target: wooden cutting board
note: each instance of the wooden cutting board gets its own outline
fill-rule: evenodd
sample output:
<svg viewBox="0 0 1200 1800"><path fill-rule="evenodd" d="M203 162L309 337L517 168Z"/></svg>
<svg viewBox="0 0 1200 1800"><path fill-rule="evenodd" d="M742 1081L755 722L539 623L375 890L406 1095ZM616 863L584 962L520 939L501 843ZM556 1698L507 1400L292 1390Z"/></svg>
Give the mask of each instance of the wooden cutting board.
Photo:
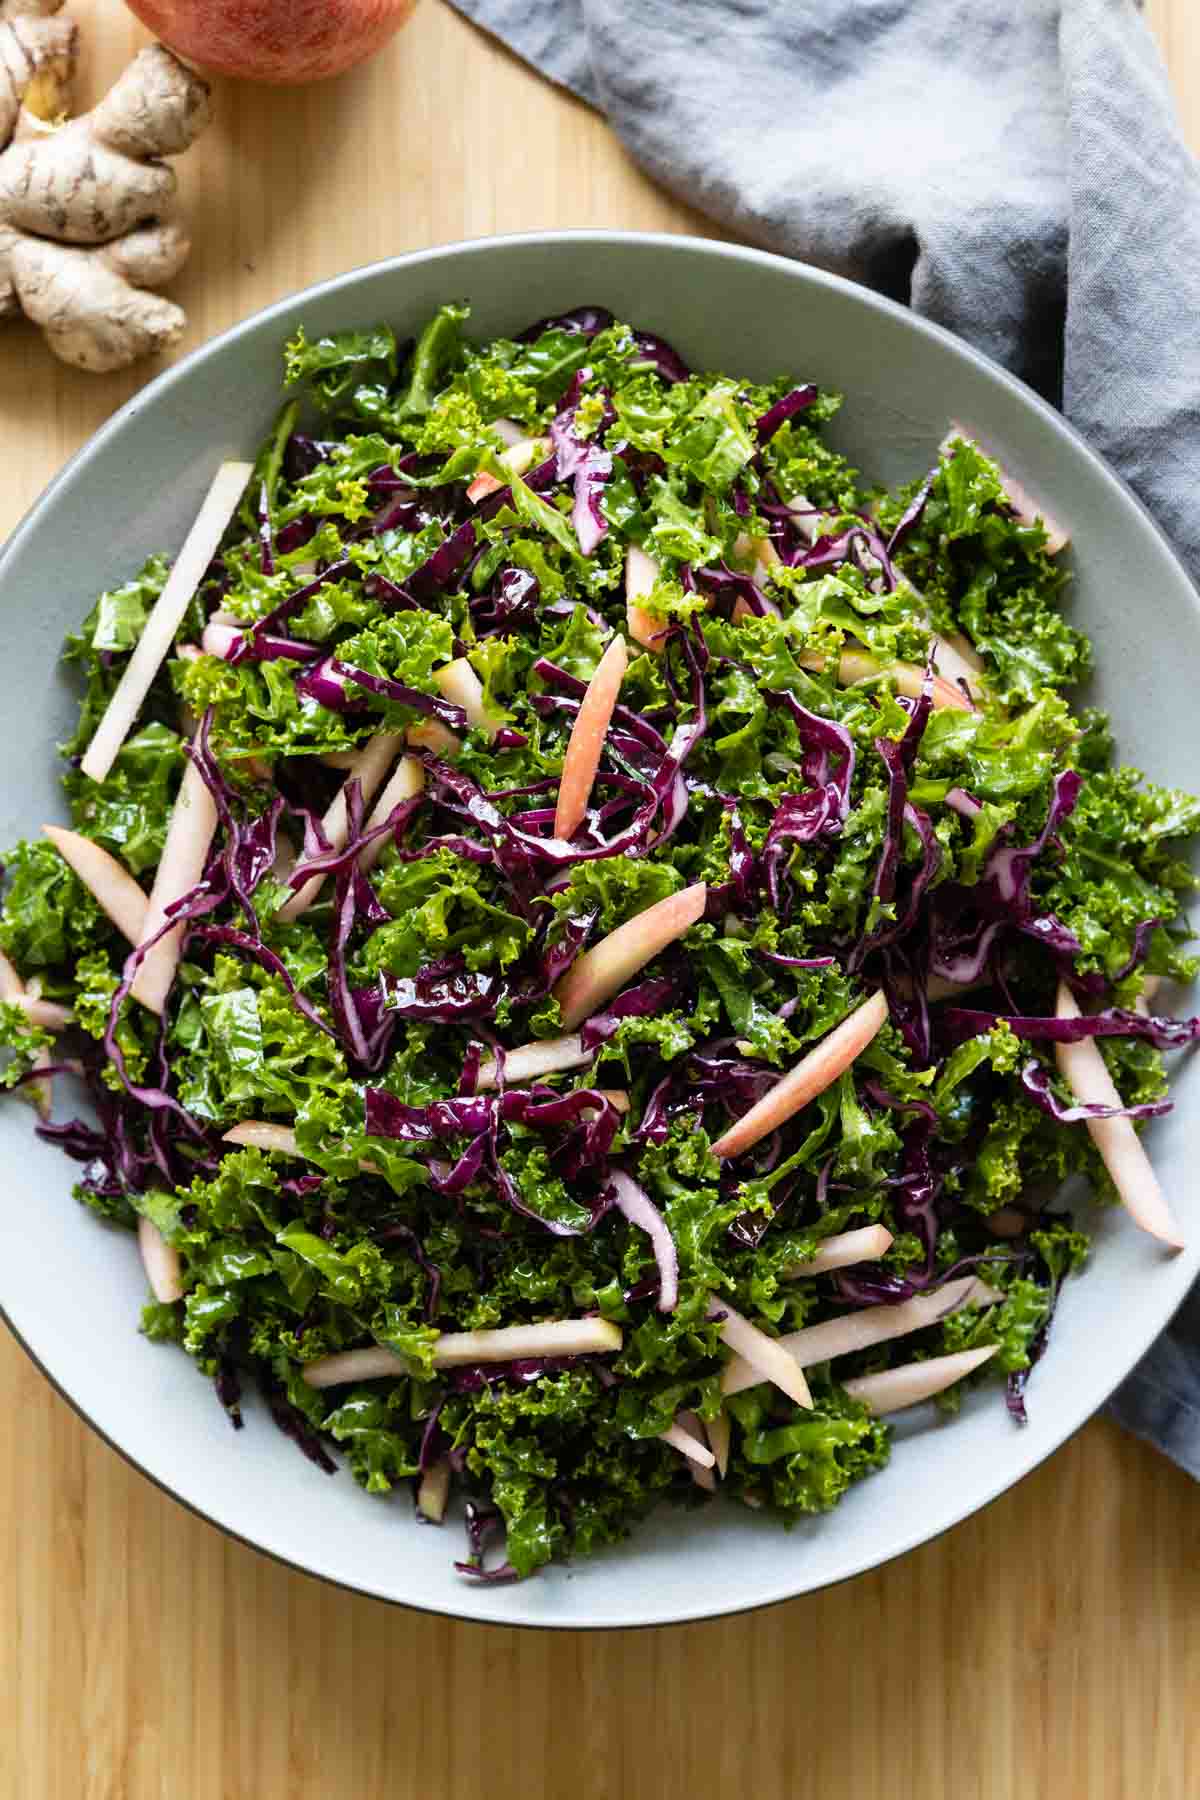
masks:
<svg viewBox="0 0 1200 1800"><path fill-rule="evenodd" d="M1200 1493L1188 1478L1106 1422L1095 1422L1021 1487L923 1551L833 1591L729 1622L656 1632L561 1636L459 1626L355 1598L279 1567L201 1523L139 1476L84 1426L7 1337L0 1333L0 1800L578 1800L755 1795L760 1800L1189 1800L1200 1791ZM196 248L176 291L191 317L185 350L292 289L386 254L471 235L558 225L712 231L638 174L600 120L493 46L435 0L424 0L411 27L373 64L336 84L294 93L221 85L214 127L182 168ZM0 338L0 532L8 531L71 452L145 379L145 370L97 380L60 368L23 326ZM1150 6L1195 143L1200 143L1200 9L1194 0L1153 0ZM75 0L84 35L88 97L104 88L143 38L117 0Z"/></svg>

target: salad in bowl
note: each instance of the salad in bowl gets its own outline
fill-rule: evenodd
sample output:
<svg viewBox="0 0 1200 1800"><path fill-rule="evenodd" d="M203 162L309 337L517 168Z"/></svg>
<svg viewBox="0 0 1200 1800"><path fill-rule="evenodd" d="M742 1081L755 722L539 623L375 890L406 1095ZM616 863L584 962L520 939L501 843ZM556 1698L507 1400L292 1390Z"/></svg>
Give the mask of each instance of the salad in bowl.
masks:
<svg viewBox="0 0 1200 1800"><path fill-rule="evenodd" d="M38 1107L37 1130L77 1160L82 1203L136 1235L150 1290L141 1329L191 1356L235 1428L251 1386L308 1459L382 1494L411 1487L419 1515L435 1523L464 1503L464 1578L507 1581L621 1538L658 1503L749 1506L789 1522L826 1509L887 1462L891 1414L987 1382L1019 1426L1088 1246L1071 1177L1172 1250L1182 1238L1139 1132L1167 1107L1165 1059L1200 1030L1155 1009L1158 983L1193 977L1180 905L1195 884L1181 854L1200 804L1117 763L1104 716L1070 697L1089 669L1089 642L1070 621L1067 535L967 425L950 422L936 464L896 491L874 486L822 434L841 400L792 374L767 384L689 368L665 341L590 305L477 344L464 306L444 305L412 344L382 326L289 339L284 406L255 463L222 463L187 540L101 596L63 652L82 687L77 730L63 747L66 823L8 854L0 936L5 1082Z"/></svg>

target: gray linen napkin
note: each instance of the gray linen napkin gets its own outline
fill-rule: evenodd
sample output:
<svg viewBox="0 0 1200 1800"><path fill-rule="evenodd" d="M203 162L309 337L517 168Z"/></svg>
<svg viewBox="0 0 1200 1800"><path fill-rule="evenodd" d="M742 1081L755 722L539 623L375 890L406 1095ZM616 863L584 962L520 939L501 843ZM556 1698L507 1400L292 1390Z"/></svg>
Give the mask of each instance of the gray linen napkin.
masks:
<svg viewBox="0 0 1200 1800"><path fill-rule="evenodd" d="M452 0L546 74L603 111L636 159L664 186L752 241L872 285L957 333L1040 388L1125 477L1171 536L1195 578L1200 575L1200 171L1184 145L1158 50L1130 0L748 0ZM1200 1288L1111 1403L1115 1416L1200 1478Z"/></svg>

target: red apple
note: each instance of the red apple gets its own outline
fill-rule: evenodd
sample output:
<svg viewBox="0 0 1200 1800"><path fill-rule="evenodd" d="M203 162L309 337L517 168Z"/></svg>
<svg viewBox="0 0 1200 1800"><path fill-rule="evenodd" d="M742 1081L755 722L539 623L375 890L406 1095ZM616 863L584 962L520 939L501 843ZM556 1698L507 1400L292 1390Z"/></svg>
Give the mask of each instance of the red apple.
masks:
<svg viewBox="0 0 1200 1800"><path fill-rule="evenodd" d="M128 0L132 11L172 51L203 69L229 76L276 83L297 84L339 74L374 54L405 23L416 0Z"/></svg>

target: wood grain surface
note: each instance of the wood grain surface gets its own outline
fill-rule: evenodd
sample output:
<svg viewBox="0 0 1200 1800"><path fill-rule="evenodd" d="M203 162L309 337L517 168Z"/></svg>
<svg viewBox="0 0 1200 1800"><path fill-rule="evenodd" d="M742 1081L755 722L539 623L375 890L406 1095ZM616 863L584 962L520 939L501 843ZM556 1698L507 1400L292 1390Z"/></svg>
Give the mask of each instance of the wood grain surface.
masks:
<svg viewBox="0 0 1200 1800"><path fill-rule="evenodd" d="M0 1800L533 1800L757 1794L763 1800L975 1800L1190 1800L1200 1788L1200 1493L1186 1477L1105 1421L1095 1422L1023 1485L935 1544L836 1590L733 1621L646 1633L554 1635L455 1625L339 1593L226 1540L151 1486L87 1430L4 1333L0 1337ZM222 84L213 129L182 166L196 249L175 291L191 318L185 349L303 284L393 252L484 233L560 225L711 231L639 174L597 117L525 70L434 0L424 0L411 27L374 63L335 84L293 93ZM20 325L0 341L0 532L8 530L68 455L142 382L145 370L97 380L60 368ZM1195 0L1152 0L1150 8L1194 142L1200 145L1200 7ZM142 38L117 0L80 0L87 94L101 92Z"/></svg>

